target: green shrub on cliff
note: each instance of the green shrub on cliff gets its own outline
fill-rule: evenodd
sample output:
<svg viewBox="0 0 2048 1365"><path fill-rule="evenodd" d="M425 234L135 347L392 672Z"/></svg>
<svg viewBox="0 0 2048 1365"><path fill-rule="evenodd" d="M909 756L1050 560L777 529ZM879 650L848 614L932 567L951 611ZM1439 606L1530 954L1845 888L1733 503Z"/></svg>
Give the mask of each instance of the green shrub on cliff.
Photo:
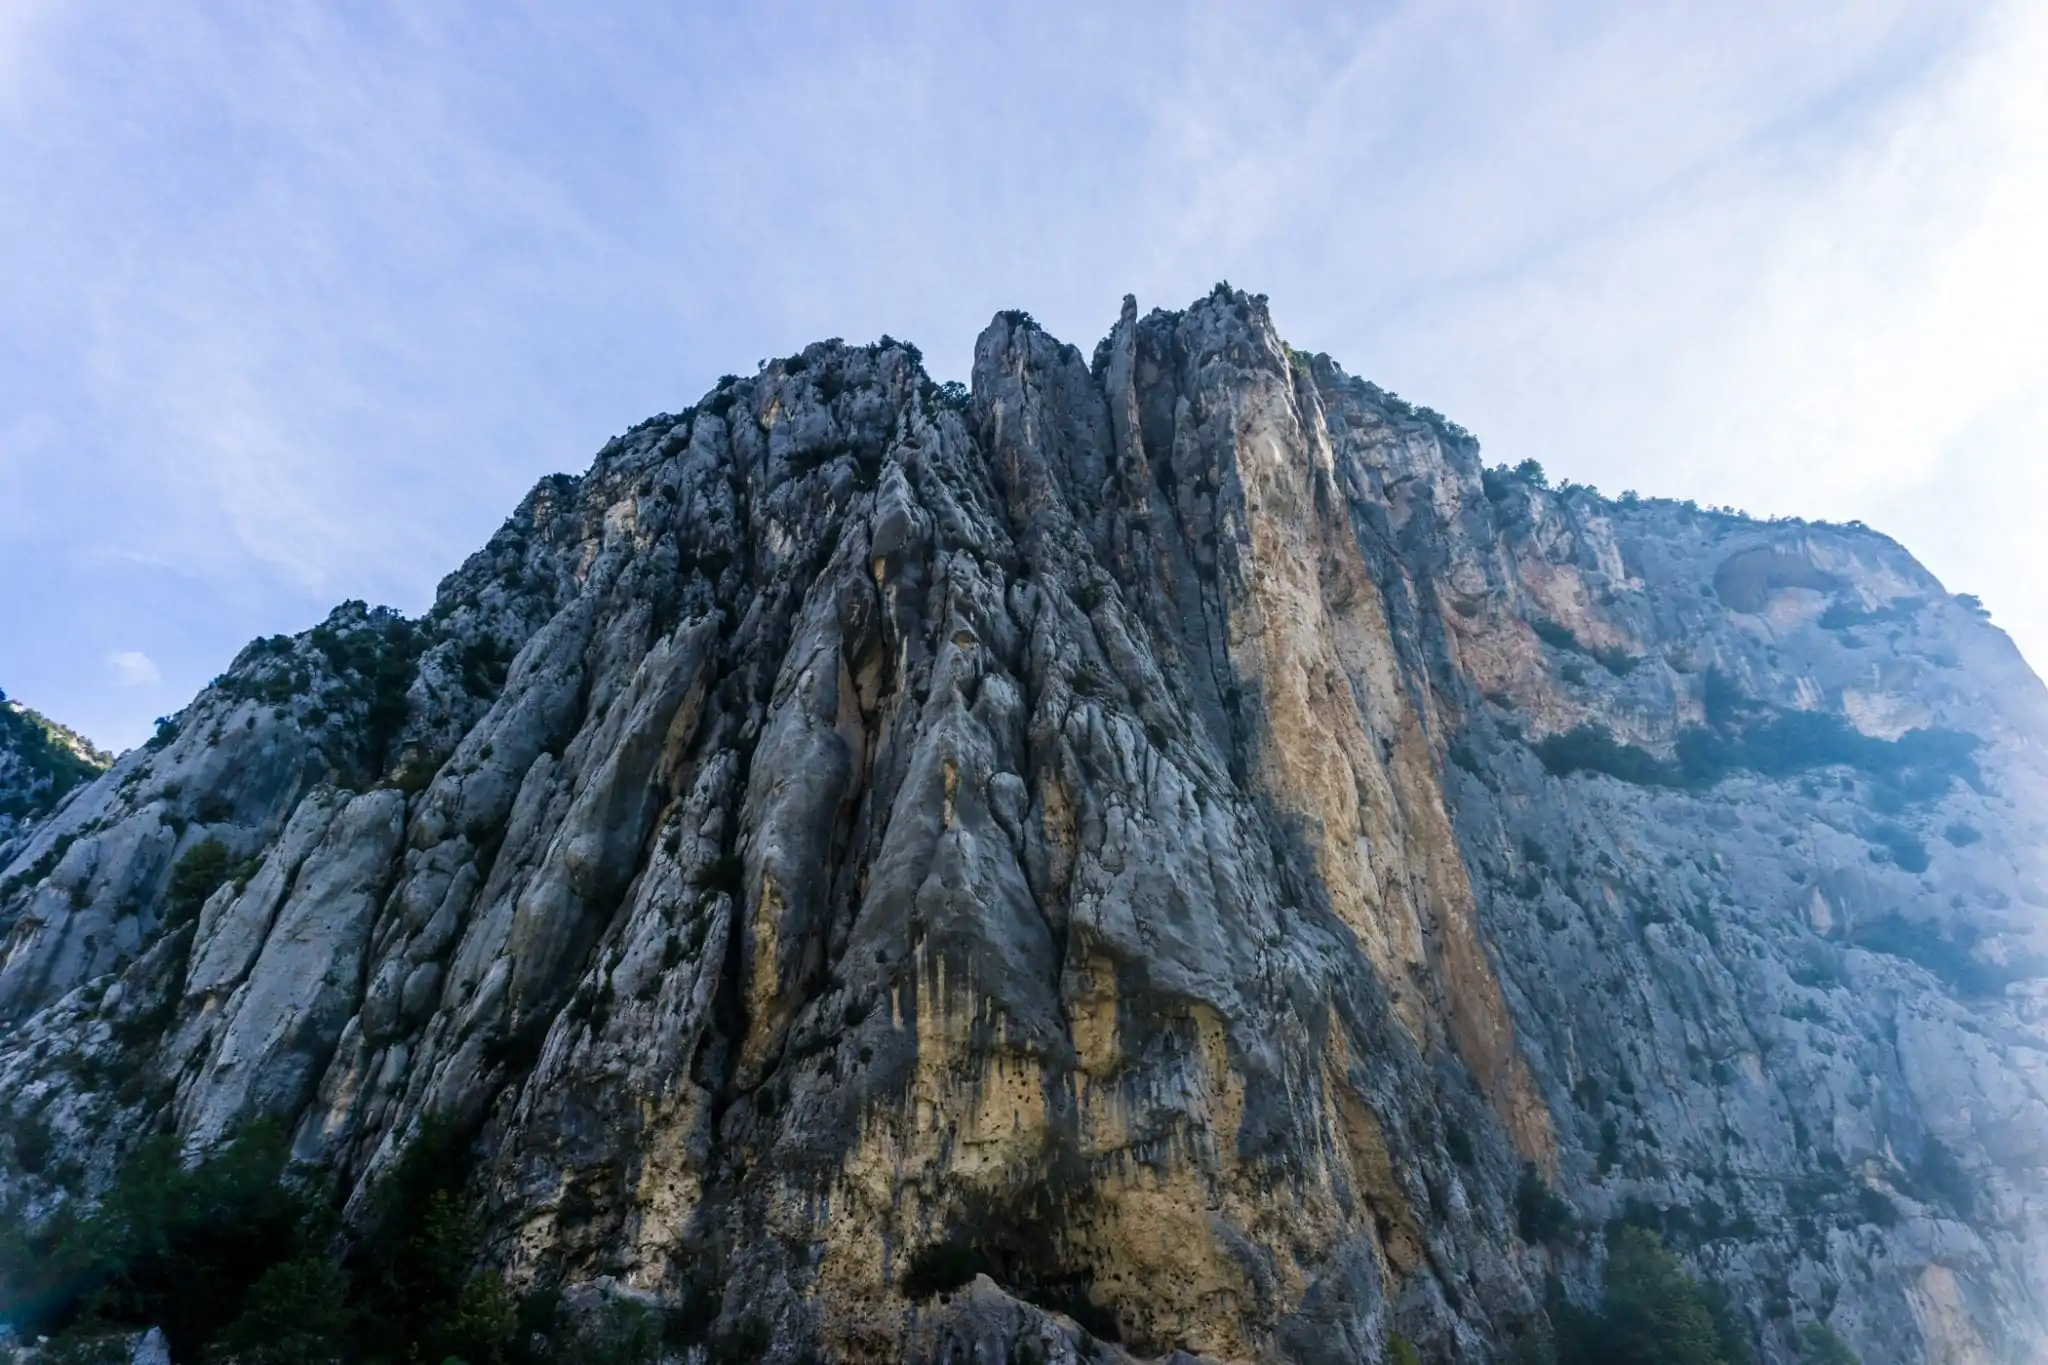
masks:
<svg viewBox="0 0 2048 1365"><path fill-rule="evenodd" d="M1633 1226L1615 1226L1609 1234L1603 1298L1598 1311L1589 1312L1561 1301L1553 1303L1551 1315L1556 1332L1559 1365L1754 1365L1755 1353L1724 1292L1691 1278L1653 1232Z"/></svg>
<svg viewBox="0 0 2048 1365"><path fill-rule="evenodd" d="M167 926L175 927L196 919L203 905L220 886L228 880L234 869L230 852L220 840L209 838L188 849L174 866L165 897L163 919Z"/></svg>
<svg viewBox="0 0 2048 1365"><path fill-rule="evenodd" d="M12 788L0 782L0 816L36 816L52 808L79 785L94 778L109 767L113 758L71 731L36 712L11 701L0 690L0 754L12 753ZM0 778L8 777L8 764L0 759Z"/></svg>
<svg viewBox="0 0 2048 1365"><path fill-rule="evenodd" d="M271 1268L304 1255L318 1219L315 1205L280 1180L286 1153L284 1134L273 1126L259 1125L187 1168L170 1136L151 1138L133 1155L96 1209L78 1214L68 1205L33 1229L10 1217L0 1229L0 1295L12 1323L24 1330L75 1339L106 1330L162 1327L176 1359L195 1359L240 1312L251 1289Z"/></svg>
<svg viewBox="0 0 2048 1365"><path fill-rule="evenodd" d="M1861 1365L1859 1358L1835 1332L1823 1323L1810 1322L1803 1328L1801 1336L1801 1360L1808 1365Z"/></svg>

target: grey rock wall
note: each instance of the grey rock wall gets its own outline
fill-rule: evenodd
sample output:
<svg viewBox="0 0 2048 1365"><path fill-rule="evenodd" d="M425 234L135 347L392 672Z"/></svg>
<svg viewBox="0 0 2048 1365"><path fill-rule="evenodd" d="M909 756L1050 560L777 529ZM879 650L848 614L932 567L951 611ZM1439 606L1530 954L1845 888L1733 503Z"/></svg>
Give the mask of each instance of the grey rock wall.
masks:
<svg viewBox="0 0 2048 1365"><path fill-rule="evenodd" d="M1591 1293L1599 1241L1524 1242L1516 1188L1538 1172L1583 1222L1644 1221L1734 1290L1766 1360L1792 1360L1799 1325L1825 1319L1871 1361L2029 1359L2048 1339L2042 1223L2044 691L2005 638L1886 539L1863 528L1765 522L1487 473L1462 429L1282 344L1260 298L1221 290L1182 313L1125 311L1091 358L1005 313L979 339L969 394L933 385L909 346L820 343L610 442L584 477L546 480L413 624L350 603L313 633L252 644L152 750L131 752L14 851L0 908L0 1098L62 1139L81 1195L11 1163L0 1192L34 1212L92 1192L156 1123L201 1149L260 1117L289 1125L297 1159L336 1174L360 1218L379 1173L430 1117L464 1133L491 1258L516 1286L627 1294L668 1308L701 1345L759 1344L772 1358L1381 1360L1397 1332L1437 1359L1506 1357L1540 1329L1547 1282Z"/></svg>

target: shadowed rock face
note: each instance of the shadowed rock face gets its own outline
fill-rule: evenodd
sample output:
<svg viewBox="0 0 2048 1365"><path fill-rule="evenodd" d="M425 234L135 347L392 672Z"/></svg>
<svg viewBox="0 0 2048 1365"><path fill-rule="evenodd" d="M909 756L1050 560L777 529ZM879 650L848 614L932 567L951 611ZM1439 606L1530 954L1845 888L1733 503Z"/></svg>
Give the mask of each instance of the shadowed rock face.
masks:
<svg viewBox="0 0 2048 1365"><path fill-rule="evenodd" d="M1517 1179L1533 1165L1588 1224L1631 1215L1733 1286L1768 1359L1789 1359L1799 1322L1822 1316L1871 1360L2001 1361L2044 1341L2043 825L2048 698L2009 643L1891 542L1862 528L1755 521L1487 474L1463 430L1280 343L1261 299L1221 290L1182 313L1124 314L1091 359L1006 313L977 342L970 397L931 384L911 347L819 344L611 442L586 476L546 480L415 624L349 604L308 635L252 644L156 749L127 754L16 849L0 914L0 1097L49 1124L102 1183L156 1121L199 1148L271 1116L364 1207L377 1175L430 1115L466 1133L490 1256L516 1286L618 1285L669 1307L697 1341L764 1344L772 1358L1376 1360L1396 1331L1440 1359L1502 1357L1539 1325L1549 1276L1580 1293L1598 1279L1587 1247L1520 1240ZM10 1168L7 1195L47 1208L59 1195ZM221 873L193 893L190 857L211 840Z"/></svg>

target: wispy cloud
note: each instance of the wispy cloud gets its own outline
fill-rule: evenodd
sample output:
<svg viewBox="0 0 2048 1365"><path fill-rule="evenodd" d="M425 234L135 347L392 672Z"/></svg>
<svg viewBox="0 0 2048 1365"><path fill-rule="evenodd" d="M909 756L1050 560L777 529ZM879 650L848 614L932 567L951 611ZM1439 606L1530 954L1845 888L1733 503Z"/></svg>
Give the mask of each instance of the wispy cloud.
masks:
<svg viewBox="0 0 2048 1365"><path fill-rule="evenodd" d="M0 5L0 112L10 112L18 103L25 89L34 46L40 36L38 29L57 10L56 0L8 0Z"/></svg>
<svg viewBox="0 0 2048 1365"><path fill-rule="evenodd" d="M1640 208L1437 308L1421 305L1404 320L1405 355L1378 348L1503 452L1538 457L1581 479L1807 516L1862 517L1900 537L1956 588L1982 593L2035 659L2048 660L2048 609L2030 589L2048 570L2048 553L2028 524L2048 485L2038 454L2048 446L2048 267L2029 243L2048 239L2048 90L2038 78L2048 54L2048 11L2012 5L1933 46L1939 59L1903 73L1885 99L1833 117L1821 131L1773 125Z"/></svg>
<svg viewBox="0 0 2048 1365"><path fill-rule="evenodd" d="M106 662L112 670L119 686L126 688L146 687L161 681L160 671L148 654L138 651L120 651L106 655Z"/></svg>
<svg viewBox="0 0 2048 1365"><path fill-rule="evenodd" d="M1895 532L2048 657L2048 611L2026 591L2046 568L2022 519L2043 488L2042 209L2044 18L2038 5L1819 0L1811 4L1334 5L872 6L451 5L393 10L240 0L151 8L0 1L0 464L0 575L40 590L0 604L0 685L75 705L80 723L119 742L147 734L148 699L95 666L90 640L124 639L159 662L171 693L202 682L251 634L301 626L343 595L413 608L541 472L582 466L604 437L650 411L686 404L717 375L824 335L914 337L941 375L963 375L972 335L996 307L1021 306L1083 344L1105 329L1123 292L1175 306L1223 276L1267 292L1290 334L1475 427L1497 458L1537 457L1574 477L1774 511L1864 517Z"/></svg>

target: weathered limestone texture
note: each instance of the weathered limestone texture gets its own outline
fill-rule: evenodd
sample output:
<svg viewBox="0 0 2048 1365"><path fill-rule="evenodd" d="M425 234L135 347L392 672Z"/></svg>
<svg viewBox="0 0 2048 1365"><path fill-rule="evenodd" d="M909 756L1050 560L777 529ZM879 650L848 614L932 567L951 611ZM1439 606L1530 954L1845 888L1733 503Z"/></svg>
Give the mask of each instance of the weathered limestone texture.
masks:
<svg viewBox="0 0 2048 1365"><path fill-rule="evenodd" d="M415 623L349 603L314 632L252 644L175 722L27 832L0 873L0 1103L48 1124L101 1187L141 1135L167 1124L195 1151L270 1117L363 1208L378 1174L429 1117L463 1133L491 1258L515 1288L613 1286L674 1310L703 1344L751 1342L775 1360L1383 1360L1397 1332L1434 1360L1506 1359L1541 1322L1549 1280L1586 1294L1598 1246L1524 1243L1516 1187L1540 1175L1588 1226L1629 1216L1732 1287L1765 1361L1795 1360L1799 1325L1824 1319L1871 1362L2028 1360L2048 1348L2048 865L2048 695L2006 638L1887 539L1863 527L1753 520L1487 471L1461 428L1281 343L1262 299L1222 288L1183 312L1124 312L1091 359L1010 312L976 343L971 389L933 384L913 347L822 342L608 443L586 475L545 480ZM46 1209L67 1196L3 1162L6 1193Z"/></svg>

